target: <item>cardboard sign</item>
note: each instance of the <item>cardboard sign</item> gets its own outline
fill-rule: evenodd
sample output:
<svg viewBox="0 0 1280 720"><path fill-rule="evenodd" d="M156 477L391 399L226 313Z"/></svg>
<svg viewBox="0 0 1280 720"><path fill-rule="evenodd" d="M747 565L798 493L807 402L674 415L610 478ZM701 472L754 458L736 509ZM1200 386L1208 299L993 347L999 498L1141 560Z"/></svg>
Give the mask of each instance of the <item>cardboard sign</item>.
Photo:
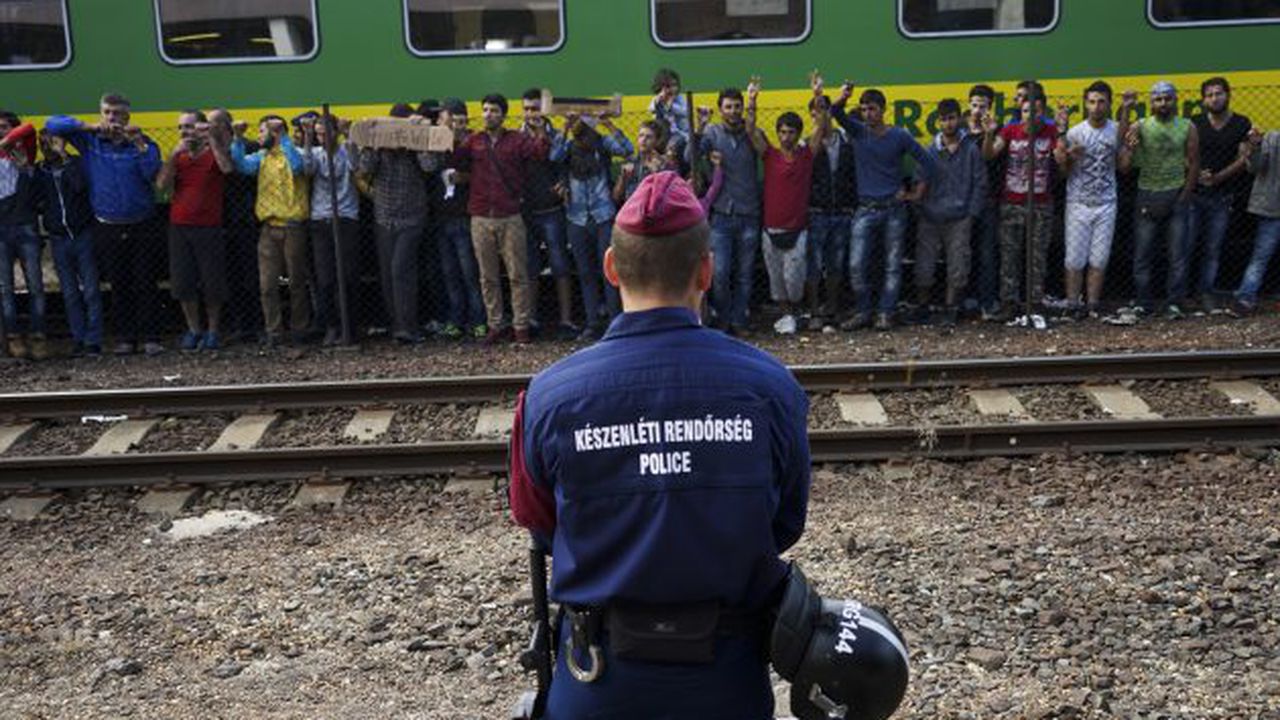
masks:
<svg viewBox="0 0 1280 720"><path fill-rule="evenodd" d="M405 149L417 151L449 152L454 149L454 134L451 129L412 121L406 119L385 117L364 119L353 124L350 133L350 140L360 147L395 149Z"/></svg>
<svg viewBox="0 0 1280 720"><path fill-rule="evenodd" d="M622 94L615 94L612 98L606 99L570 97L554 97L550 90L544 89L542 93L542 111L545 116L563 116L569 113L576 113L580 115L592 115L604 112L613 117L620 117L622 110Z"/></svg>

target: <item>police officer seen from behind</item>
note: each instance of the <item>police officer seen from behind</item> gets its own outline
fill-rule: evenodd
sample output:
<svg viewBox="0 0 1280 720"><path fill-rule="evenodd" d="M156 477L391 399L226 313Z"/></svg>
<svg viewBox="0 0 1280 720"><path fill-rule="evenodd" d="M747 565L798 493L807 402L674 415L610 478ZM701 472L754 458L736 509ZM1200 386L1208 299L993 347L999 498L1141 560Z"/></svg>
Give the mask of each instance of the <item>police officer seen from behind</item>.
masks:
<svg viewBox="0 0 1280 720"><path fill-rule="evenodd" d="M714 273L707 220L692 189L672 171L647 176L618 214L612 244L604 256L605 278L619 288L624 313L613 321L602 341L561 361L535 377L519 401L512 440L510 500L514 519L552 548L551 598L562 610L545 718L756 720L773 717L774 703L768 669L771 654L786 661L778 671L789 679L805 676L819 698L802 717L883 718L895 708L906 683L905 652L866 640L844 644L873 666L888 647L893 666L860 675L897 696L864 711L830 714L847 703L843 694L860 692L827 657L837 652L839 623L796 570L777 556L798 541L804 526L810 478L806 395L785 367L765 352L701 326L698 312ZM850 634L879 637L847 612ZM884 628L893 626L869 609L860 611ZM776 624L786 636L770 638Z"/></svg>

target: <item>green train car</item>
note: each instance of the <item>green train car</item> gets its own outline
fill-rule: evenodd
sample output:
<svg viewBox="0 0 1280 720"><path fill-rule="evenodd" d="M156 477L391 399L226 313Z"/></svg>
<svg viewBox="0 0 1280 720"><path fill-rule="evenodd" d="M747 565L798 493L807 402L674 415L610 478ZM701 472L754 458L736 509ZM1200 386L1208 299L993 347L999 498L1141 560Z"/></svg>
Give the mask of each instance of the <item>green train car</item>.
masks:
<svg viewBox="0 0 1280 720"><path fill-rule="evenodd" d="M0 0L0 105L34 118L57 112L94 114L98 95L109 88L133 98L136 122L145 127L170 127L179 108L225 106L253 117L265 110L291 112L328 102L351 116L382 113L390 102L452 95L473 100L492 90L514 95L533 85L575 95L625 94L628 112L643 110L655 68L677 68L687 89L707 95L759 73L766 81L765 106L786 107L804 100L807 73L822 67L832 85L845 78L887 91L893 121L922 136L929 128L928 108L941 96L962 96L973 82L990 82L1003 92L1025 76L1043 79L1050 94L1073 99L1087 82L1102 76L1120 87L1146 89L1157 76L1192 91L1209 74L1227 74L1238 88L1237 105L1269 127L1280 114L1279 0L378 0Z"/></svg>

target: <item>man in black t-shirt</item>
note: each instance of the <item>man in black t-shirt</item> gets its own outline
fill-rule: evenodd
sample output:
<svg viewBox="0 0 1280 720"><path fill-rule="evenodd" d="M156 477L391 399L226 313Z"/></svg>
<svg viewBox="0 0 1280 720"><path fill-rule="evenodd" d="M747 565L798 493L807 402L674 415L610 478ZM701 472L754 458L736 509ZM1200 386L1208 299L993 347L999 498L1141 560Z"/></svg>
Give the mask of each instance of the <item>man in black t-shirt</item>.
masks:
<svg viewBox="0 0 1280 720"><path fill-rule="evenodd" d="M1187 237L1188 255L1199 247L1201 261L1197 287L1203 309L1210 310L1215 307L1215 285L1222 245L1229 226L1232 204L1243 190L1247 175L1242 173L1246 162L1239 154L1239 145L1245 141L1252 126L1248 117L1230 111L1230 84L1224 77L1214 77L1203 81L1201 88L1203 113L1192 118L1199 140L1200 172L1190 211Z"/></svg>

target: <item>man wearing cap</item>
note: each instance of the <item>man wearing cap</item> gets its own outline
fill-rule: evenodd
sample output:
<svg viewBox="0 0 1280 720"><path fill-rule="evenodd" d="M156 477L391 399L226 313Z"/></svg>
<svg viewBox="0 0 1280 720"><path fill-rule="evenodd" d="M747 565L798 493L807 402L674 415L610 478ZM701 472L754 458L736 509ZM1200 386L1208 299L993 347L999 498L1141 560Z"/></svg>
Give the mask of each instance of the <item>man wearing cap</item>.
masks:
<svg viewBox="0 0 1280 720"><path fill-rule="evenodd" d="M565 359L535 377L518 404L512 439L510 498L514 520L552 548L551 598L565 609L545 718L772 718L773 702L764 647L768 608L776 602L789 569L777 556L796 542L803 530L809 486L806 396L785 367L760 350L700 326L698 310L713 275L709 225L692 189L672 171L647 176L619 213L604 264L606 279L619 288L623 309L600 342Z"/></svg>
<svg viewBox="0 0 1280 720"><path fill-rule="evenodd" d="M1190 201L1199 175L1199 141L1194 123L1177 115L1177 90L1170 82L1161 81L1154 84L1150 95L1151 115L1132 125L1127 133L1118 164L1123 173L1134 167L1140 169L1135 207L1133 260L1137 312L1142 315L1153 311L1152 277L1154 265L1153 255L1158 236L1163 232L1167 248L1166 314L1171 320L1182 316L1181 304L1187 290L1188 263L1186 237Z"/></svg>

